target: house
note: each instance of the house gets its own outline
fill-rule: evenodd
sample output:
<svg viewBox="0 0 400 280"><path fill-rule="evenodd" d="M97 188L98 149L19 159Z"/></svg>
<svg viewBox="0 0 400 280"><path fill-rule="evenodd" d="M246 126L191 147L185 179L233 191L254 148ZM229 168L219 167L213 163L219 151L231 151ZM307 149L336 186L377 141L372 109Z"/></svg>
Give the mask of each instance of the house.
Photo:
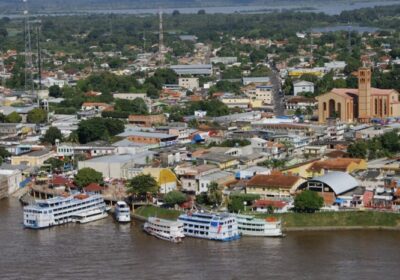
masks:
<svg viewBox="0 0 400 280"><path fill-rule="evenodd" d="M15 155L11 157L11 164L14 165L18 165L23 164L32 167L38 167L42 165L48 159L56 156L56 154L52 151L48 149L44 149L42 150L38 150L23 154L19 155Z"/></svg>
<svg viewBox="0 0 400 280"><path fill-rule="evenodd" d="M175 167L175 171L177 175L178 175L184 191L189 191L198 194L200 193L199 181L199 177L221 171L218 167L214 165L207 164L195 166L189 164L186 164Z"/></svg>
<svg viewBox="0 0 400 280"><path fill-rule="evenodd" d="M155 178L160 188L159 187L159 192L165 194L169 192L177 189L177 182L178 180L175 174L173 173L171 169L167 168L144 168L142 171L143 174L147 174L150 175Z"/></svg>
<svg viewBox="0 0 400 280"><path fill-rule="evenodd" d="M294 110L299 109L304 110L310 108L313 110L313 109L317 107L317 100L313 98L309 98L301 96L295 96L287 98L285 106L287 110Z"/></svg>
<svg viewBox="0 0 400 280"><path fill-rule="evenodd" d="M273 213L284 213L288 212L291 207L292 209L292 205L286 201L280 200L275 200L261 199L259 200L255 200L252 206L251 207L252 211L263 213L268 213L272 210Z"/></svg>
<svg viewBox="0 0 400 280"><path fill-rule="evenodd" d="M106 103L96 102L84 102L81 107L81 110L84 111L90 111L94 110L96 112L108 111L113 110L113 106L110 105Z"/></svg>
<svg viewBox="0 0 400 280"><path fill-rule="evenodd" d="M178 79L178 83L180 87L187 89L192 91L192 90L200 88L199 87L199 78L192 77L181 77Z"/></svg>
<svg viewBox="0 0 400 280"><path fill-rule="evenodd" d="M166 123L166 119L164 114L160 114L156 115L129 115L129 117L128 119L129 123L141 126L150 127L157 124L164 124Z"/></svg>
<svg viewBox="0 0 400 280"><path fill-rule="evenodd" d="M300 93L309 92L314 93L314 83L306 81L300 80L296 80L298 81L293 82L293 90L294 96L296 96Z"/></svg>
<svg viewBox="0 0 400 280"><path fill-rule="evenodd" d="M163 133L153 132L141 131L133 130L129 130L117 135L120 137L123 137L133 142L145 144L151 144L155 146L153 147L164 147L173 145L177 144L178 135L172 135Z"/></svg>
<svg viewBox="0 0 400 280"><path fill-rule="evenodd" d="M84 191L89 193L102 194L105 188L96 183L90 183L88 186L84 187Z"/></svg>
<svg viewBox="0 0 400 280"><path fill-rule="evenodd" d="M200 193L209 191L208 190L208 188L211 183L216 183L220 186L226 186L224 185L230 182L235 181L235 178L233 173L225 171L218 171L216 172L199 176L198 179L198 186L199 186L198 190Z"/></svg>
<svg viewBox="0 0 400 280"><path fill-rule="evenodd" d="M137 98L142 98L143 100L147 100L148 98L146 93L113 93L113 98L115 99L132 100L133 100Z"/></svg>
<svg viewBox="0 0 400 280"><path fill-rule="evenodd" d="M344 194L353 190L359 186L359 182L352 176L345 172L333 171L335 172L329 172L321 176L315 177L306 181L298 187L299 191L307 189L308 190L316 191L324 200L325 205L331 205L335 203L338 196Z"/></svg>
<svg viewBox="0 0 400 280"><path fill-rule="evenodd" d="M248 182L246 186L246 193L251 194L257 194L264 198L268 197L281 198L287 198L305 181L301 177L292 175L285 175L281 173L274 173L269 175L256 175L251 179Z"/></svg>
<svg viewBox="0 0 400 280"><path fill-rule="evenodd" d="M367 170L367 164L364 159L350 158L332 158L324 160L317 161L312 163L310 167L306 171L309 173L305 177L309 178L322 175L330 171L338 171L350 173L360 170Z"/></svg>
<svg viewBox="0 0 400 280"><path fill-rule="evenodd" d="M90 157L100 156L114 154L117 149L113 146L102 141L98 141L90 143L85 144L63 143L57 144L57 155L61 157L69 156L73 156L79 154L84 154Z"/></svg>

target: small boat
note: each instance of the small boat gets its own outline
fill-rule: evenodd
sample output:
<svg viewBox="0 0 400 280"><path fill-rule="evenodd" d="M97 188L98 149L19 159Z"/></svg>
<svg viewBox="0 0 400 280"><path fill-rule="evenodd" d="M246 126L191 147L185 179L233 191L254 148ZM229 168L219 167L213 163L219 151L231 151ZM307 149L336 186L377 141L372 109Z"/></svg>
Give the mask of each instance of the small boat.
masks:
<svg viewBox="0 0 400 280"><path fill-rule="evenodd" d="M160 239L176 243L180 243L185 236L183 233L183 223L179 221L172 221L158 218L154 217L149 217L143 226L143 230L149 234L154 236Z"/></svg>
<svg viewBox="0 0 400 280"><path fill-rule="evenodd" d="M120 223L126 223L131 221L130 209L127 203L123 201L118 201L115 207L115 211L114 216L115 214L115 219Z"/></svg>
<svg viewBox="0 0 400 280"><path fill-rule="evenodd" d="M252 216L246 215L241 215L237 214L236 217L238 225L239 232L243 235L250 236L276 237L281 237L283 236L281 228L281 221L276 219L272 217L264 219L259 219Z"/></svg>
<svg viewBox="0 0 400 280"><path fill-rule="evenodd" d="M83 212L75 215L71 217L73 222L83 224L98 220L105 218L109 215L108 214L104 209L94 209L86 212Z"/></svg>

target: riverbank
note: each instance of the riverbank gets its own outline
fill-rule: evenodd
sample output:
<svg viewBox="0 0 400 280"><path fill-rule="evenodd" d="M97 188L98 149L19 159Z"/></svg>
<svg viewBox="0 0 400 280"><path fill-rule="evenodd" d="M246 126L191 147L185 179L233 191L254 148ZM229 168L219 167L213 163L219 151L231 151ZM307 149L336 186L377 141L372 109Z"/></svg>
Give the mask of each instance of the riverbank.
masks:
<svg viewBox="0 0 400 280"><path fill-rule="evenodd" d="M258 218L274 217L282 221L282 226L284 231L321 231L344 230L362 230L366 229L379 230L400 230L400 214L392 213L365 211L351 211L347 212L330 212L308 213L296 213L268 214L246 213L250 215L254 215ZM181 213L180 211L156 207L154 206L148 205L138 208L135 212L133 217L140 220L145 220L151 216L155 216L165 219L176 220Z"/></svg>
<svg viewBox="0 0 400 280"><path fill-rule="evenodd" d="M282 220L283 229L289 231L300 230L342 230L347 229L351 230L372 228L370 229L400 229L400 214L394 213L377 212L367 211L350 211L348 212L330 212L308 213L289 213L269 215L267 214L255 214L259 218L264 218L273 216Z"/></svg>

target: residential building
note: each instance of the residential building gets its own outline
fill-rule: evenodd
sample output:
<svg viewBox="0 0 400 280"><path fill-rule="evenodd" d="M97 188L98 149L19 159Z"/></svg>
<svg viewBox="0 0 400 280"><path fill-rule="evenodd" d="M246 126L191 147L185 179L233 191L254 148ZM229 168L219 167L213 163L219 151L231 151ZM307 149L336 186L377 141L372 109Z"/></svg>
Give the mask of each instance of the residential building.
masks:
<svg viewBox="0 0 400 280"><path fill-rule="evenodd" d="M156 115L129 115L129 117L128 119L129 123L141 126L150 127L157 124L164 124L166 123L166 119L164 114L160 114Z"/></svg>
<svg viewBox="0 0 400 280"><path fill-rule="evenodd" d="M274 173L269 175L256 175L251 179L250 179L246 185L246 193L251 194L257 194L264 198L268 197L281 198L287 198L305 181L301 177L292 175L286 175L279 173Z"/></svg>
<svg viewBox="0 0 400 280"><path fill-rule="evenodd" d="M294 96L296 96L301 93L307 92L314 93L314 83L306 81L300 80L296 80L298 81L293 82L293 92Z"/></svg>
<svg viewBox="0 0 400 280"><path fill-rule="evenodd" d="M213 74L213 68L211 64L193 64L191 65L173 65L169 68L171 69L181 76L182 75L204 76L209 76Z"/></svg>
<svg viewBox="0 0 400 280"><path fill-rule="evenodd" d="M19 155L15 155L11 157L11 164L14 165L18 165L23 164L32 167L37 167L41 166L47 159L57 156L56 155L53 151L46 149L42 149L44 150L31 151L31 152Z"/></svg>
<svg viewBox="0 0 400 280"><path fill-rule="evenodd" d="M173 145L177 144L178 135L172 135L163 133L151 132L133 130L129 130L122 133L117 136L124 137L133 142L147 144L153 144L155 148L156 147L164 147Z"/></svg>
<svg viewBox="0 0 400 280"><path fill-rule="evenodd" d="M180 87L187 89L192 91L192 90L200 88L199 87L199 78L191 77L181 77L178 79L178 83Z"/></svg>

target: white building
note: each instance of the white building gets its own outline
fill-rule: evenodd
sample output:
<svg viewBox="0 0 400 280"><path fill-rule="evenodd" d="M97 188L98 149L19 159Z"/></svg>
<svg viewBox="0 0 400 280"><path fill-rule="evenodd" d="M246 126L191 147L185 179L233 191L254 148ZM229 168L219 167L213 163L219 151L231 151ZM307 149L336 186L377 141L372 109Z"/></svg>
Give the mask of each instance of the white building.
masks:
<svg viewBox="0 0 400 280"><path fill-rule="evenodd" d="M8 189L8 193L9 195L13 193L19 189L20 184L23 180L22 172L20 170L16 169L0 169L0 176L3 176L7 178Z"/></svg>
<svg viewBox="0 0 400 280"><path fill-rule="evenodd" d="M297 81L293 82L293 86L294 96L297 96L299 93L308 92L314 93L314 84L311 82L299 80L300 81Z"/></svg>
<svg viewBox="0 0 400 280"><path fill-rule="evenodd" d="M198 89L199 87L199 78L181 77L183 78L179 78L178 83L180 87L190 90Z"/></svg>

